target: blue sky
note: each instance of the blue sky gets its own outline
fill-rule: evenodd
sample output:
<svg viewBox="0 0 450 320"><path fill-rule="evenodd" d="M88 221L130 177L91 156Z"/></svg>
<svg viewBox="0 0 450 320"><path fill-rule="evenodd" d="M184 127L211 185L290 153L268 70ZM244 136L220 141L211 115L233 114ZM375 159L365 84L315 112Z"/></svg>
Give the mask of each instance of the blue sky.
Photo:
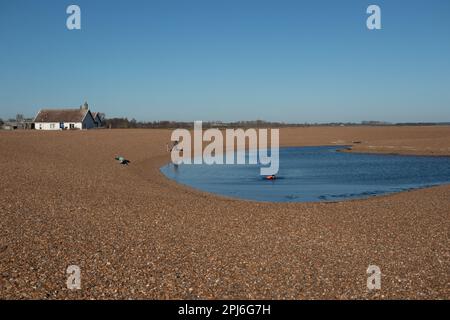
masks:
<svg viewBox="0 0 450 320"><path fill-rule="evenodd" d="M143 120L221 120L225 121L259 119L290 122L319 122L377 120L400 122L405 121L450 121L450 0L411 1L317 0L300 1L272 0L141 0L117 1L95 0L29 0L0 0L0 118L14 117L17 112L31 117L42 107L75 107L87 100L93 109L104 112L110 117L121 116ZM66 27L66 7L71 4L80 5L82 13L82 31L69 31ZM382 11L382 30L370 31L366 28L366 10L369 4L378 4Z"/></svg>

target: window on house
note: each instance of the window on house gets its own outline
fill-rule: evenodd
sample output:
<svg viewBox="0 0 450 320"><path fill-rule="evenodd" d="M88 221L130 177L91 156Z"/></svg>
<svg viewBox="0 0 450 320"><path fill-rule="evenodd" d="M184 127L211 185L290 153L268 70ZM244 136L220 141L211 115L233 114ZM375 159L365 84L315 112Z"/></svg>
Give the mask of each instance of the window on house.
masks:
<svg viewBox="0 0 450 320"><path fill-rule="evenodd" d="M71 123L73 124L70 124L70 129L74 129L75 128L75 124Z"/></svg>
<svg viewBox="0 0 450 320"><path fill-rule="evenodd" d="M53 124L50 124L50 128L53 129L55 128L55 124L51 123Z"/></svg>

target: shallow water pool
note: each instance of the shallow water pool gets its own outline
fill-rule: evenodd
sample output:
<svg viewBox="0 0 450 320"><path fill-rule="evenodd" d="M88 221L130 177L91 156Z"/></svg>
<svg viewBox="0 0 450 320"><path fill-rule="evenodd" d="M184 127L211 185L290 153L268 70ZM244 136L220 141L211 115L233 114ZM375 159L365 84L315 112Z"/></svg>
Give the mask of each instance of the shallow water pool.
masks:
<svg viewBox="0 0 450 320"><path fill-rule="evenodd" d="M225 196L243 199L274 202L306 202L331 201L362 198L396 192L450 183L450 157L410 156L351 153L338 152L346 146L321 146L317 147L296 147L280 148L280 168L275 181L265 180L260 174L260 165L188 165L184 164L177 166L169 164L161 168L162 173L173 180L200 190Z"/></svg>

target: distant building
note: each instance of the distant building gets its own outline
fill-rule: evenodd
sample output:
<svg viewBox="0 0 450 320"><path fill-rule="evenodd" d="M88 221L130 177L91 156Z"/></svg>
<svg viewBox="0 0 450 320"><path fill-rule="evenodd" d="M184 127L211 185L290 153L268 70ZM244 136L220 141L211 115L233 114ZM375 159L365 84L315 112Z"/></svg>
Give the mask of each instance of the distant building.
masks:
<svg viewBox="0 0 450 320"><path fill-rule="evenodd" d="M14 127L15 126L13 126L9 123L4 123L1 128L4 130L15 130Z"/></svg>
<svg viewBox="0 0 450 320"><path fill-rule="evenodd" d="M6 130L25 130L34 129L34 124L33 119L23 119L19 121L6 121L1 127L1 129Z"/></svg>
<svg viewBox="0 0 450 320"><path fill-rule="evenodd" d="M96 112L96 116L100 121L96 120L90 111L87 102L79 108L75 109L43 109L39 111L34 120L34 126L36 130L58 130L91 129L101 126L101 121Z"/></svg>

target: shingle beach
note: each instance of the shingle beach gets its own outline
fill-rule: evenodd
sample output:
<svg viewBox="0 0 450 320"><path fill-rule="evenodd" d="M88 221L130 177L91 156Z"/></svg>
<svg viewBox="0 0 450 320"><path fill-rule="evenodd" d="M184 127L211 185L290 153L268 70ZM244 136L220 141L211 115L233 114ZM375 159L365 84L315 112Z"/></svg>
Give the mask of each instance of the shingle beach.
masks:
<svg viewBox="0 0 450 320"><path fill-rule="evenodd" d="M165 146L170 140L171 130L106 130L47 132L26 131L0 132L0 288L0 299L317 299L450 299L450 185L441 186L360 200L325 203L263 203L230 199L197 191L169 180L158 170L171 160ZM450 127L317 127L280 129L281 146L328 145L351 145L354 152L374 152L450 156ZM367 288L367 267L372 264L380 267L382 274L382 289L370 292ZM66 286L66 267L77 264L81 270L81 290L69 290ZM121 166L113 158L121 154L131 161L130 166Z"/></svg>

